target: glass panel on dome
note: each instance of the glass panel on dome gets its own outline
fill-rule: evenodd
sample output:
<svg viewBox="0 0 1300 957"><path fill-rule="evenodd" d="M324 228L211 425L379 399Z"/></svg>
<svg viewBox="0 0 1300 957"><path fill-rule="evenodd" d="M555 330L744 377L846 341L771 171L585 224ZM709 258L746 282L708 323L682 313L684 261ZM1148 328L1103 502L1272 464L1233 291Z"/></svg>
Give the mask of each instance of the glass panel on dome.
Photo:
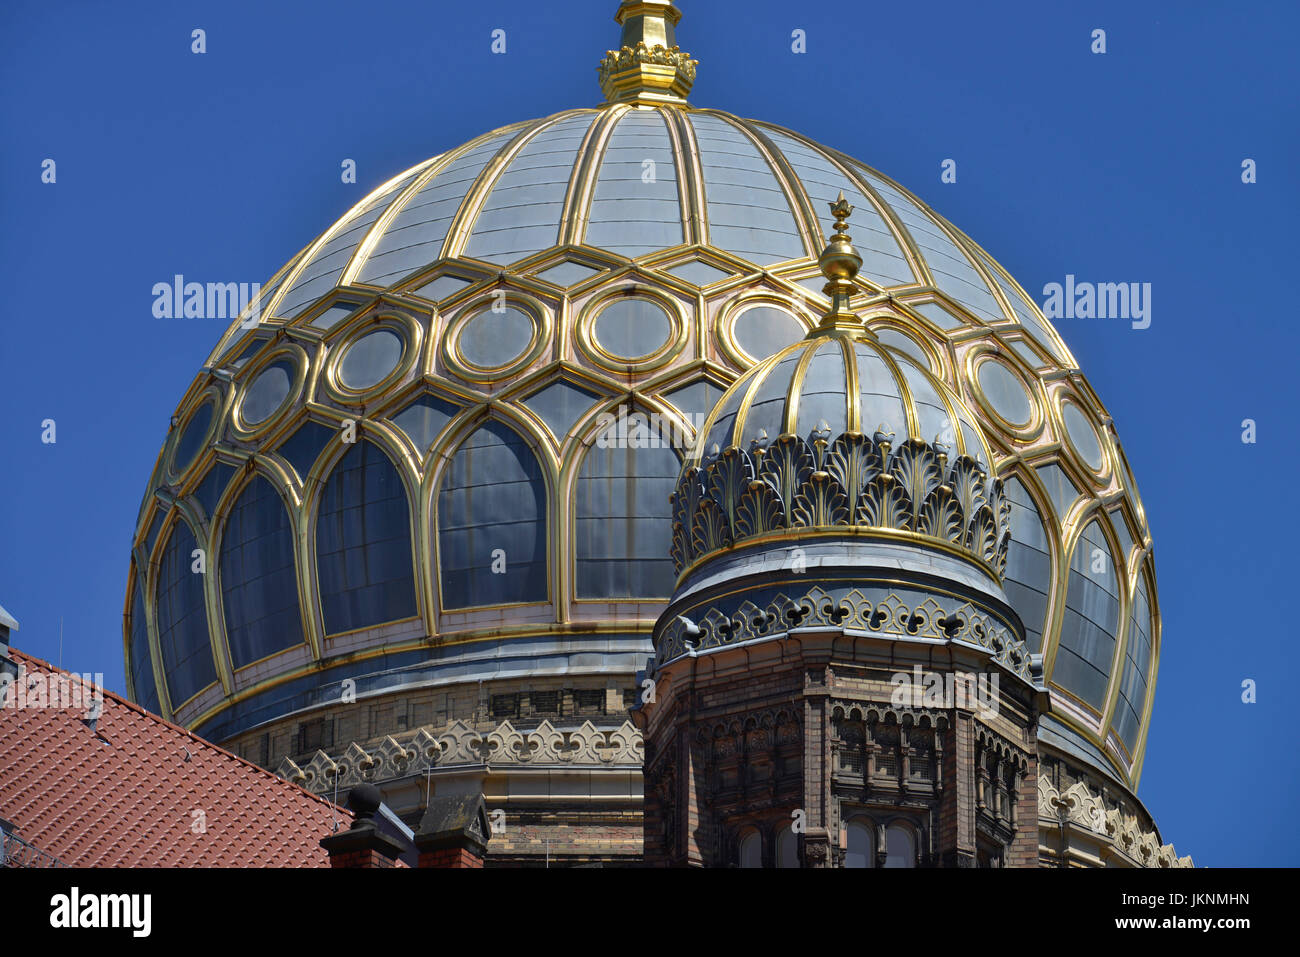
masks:
<svg viewBox="0 0 1300 957"><path fill-rule="evenodd" d="M239 495L229 515L221 541L220 574L228 645L234 669L239 669L272 654L302 643L305 639L298 599L299 590L294 560L294 533L287 509L273 486L259 475Z"/></svg>
<svg viewBox="0 0 1300 957"><path fill-rule="evenodd" d="M1093 521L1086 528L1071 557L1066 606L1059 647L1052 674L1053 681L1099 711L1104 705L1119 623L1119 604L1118 577L1111 552L1097 522Z"/></svg>
<svg viewBox="0 0 1300 957"><path fill-rule="evenodd" d="M335 436L336 430L313 421L307 421L279 446L275 451L289 463L298 474L299 478L305 483L312 467L327 443Z"/></svg>
<svg viewBox="0 0 1300 957"><path fill-rule="evenodd" d="M747 136L724 120L707 114L692 113L689 118L695 129L704 177L707 202L709 243L756 264L764 265L806 256L795 219L786 196L767 161Z"/></svg>
<svg viewBox="0 0 1300 957"><path fill-rule="evenodd" d="M873 330L880 342L884 345L912 358L923 368L933 371L930 358L917 342L907 335L891 327L881 327Z"/></svg>
<svg viewBox="0 0 1300 957"><path fill-rule="evenodd" d="M1145 575L1139 575L1131 614L1123 677L1120 686L1120 699L1115 722L1116 731L1131 756L1134 752L1147 692L1147 678L1151 656L1152 618Z"/></svg>
<svg viewBox="0 0 1300 957"><path fill-rule="evenodd" d="M798 284L819 298L824 300L828 299L824 291L826 281L824 277L811 277L809 278L797 280Z"/></svg>
<svg viewBox="0 0 1300 957"><path fill-rule="evenodd" d="M998 284L1011 305L1014 313L1024 328L1038 344L1042 346L1064 366L1073 369L1074 364L1069 355L1058 347L1045 319L1041 317L1037 305L1031 303L1013 288L987 256L982 256L983 265ZM1032 364L1036 367L1042 365L1041 359L1035 359Z"/></svg>
<svg viewBox="0 0 1300 957"><path fill-rule="evenodd" d="M708 380L700 380L666 393L665 398L694 423L697 429L702 426L704 419L712 409L725 389Z"/></svg>
<svg viewBox="0 0 1300 957"><path fill-rule="evenodd" d="M222 463L218 463L212 467L203 480L195 490L194 496L202 506L210 523L215 513L217 504L235 470L232 466Z"/></svg>
<svg viewBox="0 0 1300 957"><path fill-rule="evenodd" d="M358 281L379 286L388 286L398 279L439 259L448 230L466 195L485 166L518 131L512 130L488 136L426 181L390 222L357 275Z"/></svg>
<svg viewBox="0 0 1300 957"><path fill-rule="evenodd" d="M575 261L566 261L537 274L537 278L561 287L567 288L591 277L602 270Z"/></svg>
<svg viewBox="0 0 1300 957"><path fill-rule="evenodd" d="M673 267L669 267L666 271L694 285L703 287L730 277L731 273L720 269L698 260L694 260Z"/></svg>
<svg viewBox="0 0 1300 957"><path fill-rule="evenodd" d="M246 389L240 408L240 415L244 423L249 426L255 426L267 420L281 407L291 390L295 371L293 365L286 361L278 361L263 369Z"/></svg>
<svg viewBox="0 0 1300 957"><path fill-rule="evenodd" d="M894 434L894 445L901 444L907 434L907 422L901 395L901 390L893 373L873 347L860 343L854 343L857 364L860 399L860 431L869 437L874 436L877 430Z"/></svg>
<svg viewBox="0 0 1300 957"><path fill-rule="evenodd" d="M464 256L504 264L523 259L557 244L563 206L578 151L594 116L585 112L552 124L524 146L497 180L476 220L464 250Z"/></svg>
<svg viewBox="0 0 1300 957"><path fill-rule="evenodd" d="M838 339L832 339L819 347L808 367L802 383L794 432L801 438L806 439L824 423L830 428L829 440L833 440L847 430L847 392L845 358Z"/></svg>
<svg viewBox="0 0 1300 957"><path fill-rule="evenodd" d="M1036 468L1037 474L1052 502L1058 519L1063 521L1072 505L1079 495L1079 491L1062 469L1056 463Z"/></svg>
<svg viewBox="0 0 1300 957"><path fill-rule="evenodd" d="M604 153L586 227L585 244L634 259L684 242L673 147L664 119L658 111L630 111L619 119Z"/></svg>
<svg viewBox="0 0 1300 957"><path fill-rule="evenodd" d="M160 711L160 703L153 671L147 632L146 612L142 588L133 567L133 576L136 580L131 609L130 650L130 666L135 695L135 701L147 710L156 713Z"/></svg>
<svg viewBox="0 0 1300 957"><path fill-rule="evenodd" d="M1022 482L1013 476L1004 485L1011 508L1011 540L1003 583L1006 595L1025 627L1027 648L1031 654L1042 651L1042 632L1045 624L1052 582L1050 548L1045 529L1037 508Z"/></svg>
<svg viewBox="0 0 1300 957"><path fill-rule="evenodd" d="M403 337L391 328L382 328L361 337L348 346L339 364L339 378L346 387L358 391L372 388L395 371L401 361L405 345Z"/></svg>
<svg viewBox="0 0 1300 957"><path fill-rule="evenodd" d="M184 521L174 525L161 559L157 585L156 616L162 661L173 708L177 707L217 680L209 637L204 594L205 574L193 572L194 552L198 547L193 534Z"/></svg>
<svg viewBox="0 0 1300 957"><path fill-rule="evenodd" d="M1027 427L1033 419L1033 408L1030 397L1022 381L1001 361L989 358L981 362L977 369L976 377L986 399L993 410L1011 425L1019 427Z"/></svg>
<svg viewBox="0 0 1300 957"><path fill-rule="evenodd" d="M797 350L792 354L782 359L770 368L759 383L749 405L745 419L743 440L739 443L746 450L754 440L765 446L782 434L787 396L796 365L805 350Z"/></svg>
<svg viewBox="0 0 1300 957"><path fill-rule="evenodd" d="M360 303L340 300L326 309L311 321L310 325L315 328L328 330L355 311L360 307Z"/></svg>
<svg viewBox="0 0 1300 957"><path fill-rule="evenodd" d="M478 280L470 279L455 275L445 274L411 291L413 294L435 302L439 302L462 290Z"/></svg>
<svg viewBox="0 0 1300 957"><path fill-rule="evenodd" d="M532 316L517 307L508 306L499 312L491 308L484 310L463 325L457 339L457 348L467 362L484 369L502 368L515 361L527 351L536 334L536 324Z"/></svg>
<svg viewBox="0 0 1300 957"><path fill-rule="evenodd" d="M718 410L718 414L708 432L700 451L705 456L711 455L715 444L720 451L734 444L731 434L737 412L758 369L751 369L732 385L732 390Z"/></svg>
<svg viewBox="0 0 1300 957"><path fill-rule="evenodd" d="M732 336L743 351L756 361L761 361L803 338L806 334L805 328L795 317L785 310L772 306L754 306L741 311L733 321Z"/></svg>
<svg viewBox="0 0 1300 957"><path fill-rule="evenodd" d="M1007 319L988 285L959 246L912 200L878 177L863 173L870 183L903 222L926 261L939 289L985 322L999 322Z"/></svg>
<svg viewBox="0 0 1300 957"><path fill-rule="evenodd" d="M167 513L166 509L160 503L156 508L155 513L148 532L145 543L146 555L152 555L154 545L162 525Z"/></svg>
<svg viewBox="0 0 1300 957"><path fill-rule="evenodd" d="M1045 360L1039 355L1025 342L1018 339L1010 339L1005 342L1030 368L1036 370L1045 366Z"/></svg>
<svg viewBox="0 0 1300 957"><path fill-rule="evenodd" d="M671 321L662 307L647 299L628 297L613 300L601 310L593 325L594 338L603 350L615 357L633 360L643 359L659 351L667 343L672 331Z"/></svg>
<svg viewBox="0 0 1300 957"><path fill-rule="evenodd" d="M391 421L404 431L422 455L428 450L447 424L460 410L457 406L430 395L424 395L395 415L391 416Z"/></svg>
<svg viewBox="0 0 1300 957"><path fill-rule="evenodd" d="M554 437L562 444L578 420L599 398L598 394L562 380L553 383L524 399L524 404L544 421Z"/></svg>
<svg viewBox="0 0 1300 957"><path fill-rule="evenodd" d="M337 634L417 615L407 493L398 471L380 448L368 441L360 441L335 465L322 492L317 518L316 545L321 608L326 634Z"/></svg>
<svg viewBox="0 0 1300 957"><path fill-rule="evenodd" d="M676 455L667 447L631 448L630 443L625 447L593 445L586 455L577 481L575 501L576 561L575 589L578 598L643 598L664 600L671 594L675 575L670 553L672 520L669 502L681 465Z"/></svg>
<svg viewBox="0 0 1300 957"><path fill-rule="evenodd" d="M1120 542L1122 550L1122 557L1125 564L1135 545L1133 538L1129 531L1128 525L1124 518L1123 514L1119 509L1109 513L1112 525Z"/></svg>
<svg viewBox="0 0 1300 957"><path fill-rule="evenodd" d="M531 448L515 431L492 420L470 436L454 455L438 496L438 539L442 602L445 609L548 600L548 587L546 486L542 470Z"/></svg>
<svg viewBox="0 0 1300 957"><path fill-rule="evenodd" d="M949 447L949 459L956 458L957 442L955 425L939 393L927 375L911 359L895 354L896 362L911 393L918 418L919 438L928 443L937 443Z"/></svg>
<svg viewBox="0 0 1300 957"><path fill-rule="evenodd" d="M1104 455L1096 429L1080 409L1072 403L1066 401L1062 406L1062 416L1067 434L1072 445L1087 466L1096 472L1102 472L1104 465Z"/></svg>
<svg viewBox="0 0 1300 957"><path fill-rule="evenodd" d="M935 302L924 302L922 303L910 303L910 307L943 329L948 330L963 328L968 324L966 320L958 317L947 309Z"/></svg>
<svg viewBox="0 0 1300 957"><path fill-rule="evenodd" d="M215 407L211 401L205 401L194 413L176 444L172 459L172 472L179 473L185 471L193 462L199 453L212 421Z"/></svg>
<svg viewBox="0 0 1300 957"><path fill-rule="evenodd" d="M862 193L850 177L817 150L786 134L765 126L762 131L772 139L796 172L822 224L823 236L833 236L835 221L829 209L841 192L854 209L849 221L853 244L863 258L862 277L883 286L909 285L917 281L896 238L880 215L874 203Z"/></svg>
<svg viewBox="0 0 1300 957"><path fill-rule="evenodd" d="M275 310L277 315L294 316L305 307L330 291L337 283L360 243L388 206L415 177L414 170L390 189L369 202L353 219L341 227L338 233L330 239L304 267Z"/></svg>

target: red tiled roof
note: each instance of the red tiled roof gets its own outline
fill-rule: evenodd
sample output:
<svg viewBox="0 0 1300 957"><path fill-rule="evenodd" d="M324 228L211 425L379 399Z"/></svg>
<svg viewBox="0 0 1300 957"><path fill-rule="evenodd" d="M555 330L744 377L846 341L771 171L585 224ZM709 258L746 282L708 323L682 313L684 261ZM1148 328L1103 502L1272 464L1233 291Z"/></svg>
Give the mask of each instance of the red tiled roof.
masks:
<svg viewBox="0 0 1300 957"><path fill-rule="evenodd" d="M15 684L7 707L0 709L0 817L12 822L22 840L72 866L97 867L158 866L215 867L329 867L328 855L319 845L337 819L341 830L351 826L351 814L106 690L95 731L87 725L85 708L13 706L20 690ZM11 649L12 658L26 668L23 681L60 674L52 665Z"/></svg>

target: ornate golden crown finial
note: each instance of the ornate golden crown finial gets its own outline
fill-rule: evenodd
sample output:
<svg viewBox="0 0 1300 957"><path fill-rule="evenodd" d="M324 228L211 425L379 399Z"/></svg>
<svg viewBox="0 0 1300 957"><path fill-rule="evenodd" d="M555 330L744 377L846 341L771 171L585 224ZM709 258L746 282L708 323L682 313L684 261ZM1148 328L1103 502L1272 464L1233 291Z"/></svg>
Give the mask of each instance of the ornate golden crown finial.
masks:
<svg viewBox="0 0 1300 957"><path fill-rule="evenodd" d="M597 68L602 88L608 102L620 102L685 105L687 96L694 82L698 63L676 45L675 28L681 17L681 11L669 0L623 0L614 19L623 27L620 49L608 52Z"/></svg>
<svg viewBox="0 0 1300 957"><path fill-rule="evenodd" d="M818 261L821 271L828 281L823 290L831 300L831 306L815 330L814 334L836 329L849 329L860 331L866 329L861 319L851 308L851 300L855 287L852 281L861 268L862 259L852 244L847 221L854 208L846 201L842 190L836 202L829 204L836 221L833 234Z"/></svg>

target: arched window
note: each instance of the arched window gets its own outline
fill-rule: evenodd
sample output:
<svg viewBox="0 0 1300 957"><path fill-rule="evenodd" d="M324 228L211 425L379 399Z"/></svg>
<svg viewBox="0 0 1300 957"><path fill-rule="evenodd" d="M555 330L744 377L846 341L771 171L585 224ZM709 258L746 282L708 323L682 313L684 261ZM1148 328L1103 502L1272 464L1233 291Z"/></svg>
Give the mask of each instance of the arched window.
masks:
<svg viewBox="0 0 1300 957"><path fill-rule="evenodd" d="M259 476L243 489L230 512L221 542L220 567L227 638L233 666L237 669L304 641L294 560L294 535L286 507L271 483Z"/></svg>
<svg viewBox="0 0 1300 957"><path fill-rule="evenodd" d="M359 441L336 463L323 490L317 518L316 547L321 608L326 634L336 634L417 615L407 494L399 473L380 448L367 441Z"/></svg>
<svg viewBox="0 0 1300 957"><path fill-rule="evenodd" d="M914 868L916 863L916 855L915 836L913 830L905 825L895 824L888 828L886 834L886 868Z"/></svg>
<svg viewBox="0 0 1300 957"><path fill-rule="evenodd" d="M798 853L798 839L792 827L788 825L778 834L776 842L776 867L781 868L800 868Z"/></svg>
<svg viewBox="0 0 1300 957"><path fill-rule="evenodd" d="M847 826L847 846L844 862L844 868L871 868L875 866L875 854L872 824L864 819L850 820Z"/></svg>
<svg viewBox="0 0 1300 957"><path fill-rule="evenodd" d="M196 540L188 525L182 520L174 526L161 560L157 589L157 621L160 647L172 706L178 707L201 690L217 680L210 644L204 596L205 573L194 572ZM206 555L202 567L206 570Z"/></svg>
<svg viewBox="0 0 1300 957"><path fill-rule="evenodd" d="M548 598L546 485L540 465L525 440L501 422L489 421L460 446L445 475L438 499L438 536L443 608L451 609L500 604L544 601Z"/></svg>
<svg viewBox="0 0 1300 957"><path fill-rule="evenodd" d="M1119 578L1122 571L1118 570L1108 543L1097 521L1091 521L1076 544L1071 559L1065 611L1059 647L1050 679L1100 712L1105 703L1119 623Z"/></svg>
<svg viewBox="0 0 1300 957"><path fill-rule="evenodd" d="M133 576L136 580L131 609L130 632L130 663L136 702L147 710L157 713L160 709L159 699L153 671L147 632L146 613L143 590L133 568Z"/></svg>
<svg viewBox="0 0 1300 957"><path fill-rule="evenodd" d="M755 830L750 830L740 839L738 854L738 863L740 868L761 868L762 842L761 835Z"/></svg>
<svg viewBox="0 0 1300 957"><path fill-rule="evenodd" d="M672 513L669 503L681 465L665 440L651 431L650 440L661 447L634 448L617 441L593 445L587 453L576 485L576 593L578 598L669 598L674 582L673 565L670 557Z"/></svg>

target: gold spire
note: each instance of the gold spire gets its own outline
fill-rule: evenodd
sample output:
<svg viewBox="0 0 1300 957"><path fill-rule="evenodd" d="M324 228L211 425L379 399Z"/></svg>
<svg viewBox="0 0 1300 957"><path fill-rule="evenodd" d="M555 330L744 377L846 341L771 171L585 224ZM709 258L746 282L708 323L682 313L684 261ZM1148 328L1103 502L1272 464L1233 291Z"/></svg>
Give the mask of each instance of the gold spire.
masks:
<svg viewBox="0 0 1300 957"><path fill-rule="evenodd" d="M686 105L686 98L694 82L698 63L680 50L675 41L675 28L681 17L681 11L669 0L623 0L614 20L622 26L621 49L608 52L598 67L601 86L608 102Z"/></svg>
<svg viewBox="0 0 1300 957"><path fill-rule="evenodd" d="M851 308L851 298L856 287L852 281L861 268L862 259L852 244L847 221L854 209L840 192L837 202L829 204L836 221L833 234L817 262L828 281L823 290L831 301L831 307L810 335L815 335L833 330L850 330L859 332L867 330L861 319Z"/></svg>

